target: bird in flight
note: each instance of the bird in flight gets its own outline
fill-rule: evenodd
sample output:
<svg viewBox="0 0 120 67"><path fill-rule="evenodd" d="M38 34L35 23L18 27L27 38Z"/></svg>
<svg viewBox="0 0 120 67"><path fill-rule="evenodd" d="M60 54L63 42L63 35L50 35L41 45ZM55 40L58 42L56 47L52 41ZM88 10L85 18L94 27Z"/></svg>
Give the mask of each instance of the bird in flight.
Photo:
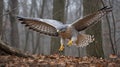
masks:
<svg viewBox="0 0 120 67"><path fill-rule="evenodd" d="M61 22L56 20L48 19L35 18L23 17L17 16L18 19L23 25L24 23L27 28L28 26L30 30L31 29L35 31L39 32L46 35L52 36L56 36L61 38L60 41L61 47L60 45L59 51L63 51L64 50L64 46L67 39L68 41L67 45L69 46L74 45L75 45L79 47L83 47L89 45L89 43L93 42L94 41L94 37L90 35L81 33L81 31L82 31L90 27L91 26L92 26L102 17L112 11L110 6L109 8L107 7L105 7L101 9L82 18L83 19L78 19L72 23L70 24L64 24Z"/></svg>

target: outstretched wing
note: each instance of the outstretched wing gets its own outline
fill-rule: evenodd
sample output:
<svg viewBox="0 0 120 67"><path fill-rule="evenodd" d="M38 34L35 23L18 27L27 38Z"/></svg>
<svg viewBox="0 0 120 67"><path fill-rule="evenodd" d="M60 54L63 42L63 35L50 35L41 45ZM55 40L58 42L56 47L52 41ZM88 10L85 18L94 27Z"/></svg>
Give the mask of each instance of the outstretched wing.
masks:
<svg viewBox="0 0 120 67"><path fill-rule="evenodd" d="M48 35L53 36L58 36L57 29L57 28L62 26L63 24L61 22L54 20L47 19L33 18L21 17L17 17L19 21L21 21L22 24L25 24L26 27L30 27L28 28L38 32Z"/></svg>
<svg viewBox="0 0 120 67"><path fill-rule="evenodd" d="M93 13L87 16L82 19L79 19L75 21L75 22L71 24L77 31L80 31L85 29L94 24L95 24L96 20L97 22L98 20L109 12L111 12L111 7L109 8L105 7L101 9L96 12Z"/></svg>

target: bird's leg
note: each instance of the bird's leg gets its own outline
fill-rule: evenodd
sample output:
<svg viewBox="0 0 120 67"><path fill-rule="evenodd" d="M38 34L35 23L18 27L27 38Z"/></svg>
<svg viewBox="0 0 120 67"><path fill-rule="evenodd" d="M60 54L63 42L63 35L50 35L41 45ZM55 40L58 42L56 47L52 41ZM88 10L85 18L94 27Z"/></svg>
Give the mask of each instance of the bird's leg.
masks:
<svg viewBox="0 0 120 67"><path fill-rule="evenodd" d="M59 50L59 51L63 51L64 50L64 46L65 45L61 44Z"/></svg>
<svg viewBox="0 0 120 67"><path fill-rule="evenodd" d="M71 41L70 39L67 45L69 46L73 46L71 45L75 44L75 42L77 39L77 34L76 33L72 36Z"/></svg>
<svg viewBox="0 0 120 67"><path fill-rule="evenodd" d="M68 46L72 46L73 42L72 39L68 41L70 42L67 43Z"/></svg>
<svg viewBox="0 0 120 67"><path fill-rule="evenodd" d="M64 49L64 39L62 37L60 42L61 44L59 50L59 51L63 51Z"/></svg>

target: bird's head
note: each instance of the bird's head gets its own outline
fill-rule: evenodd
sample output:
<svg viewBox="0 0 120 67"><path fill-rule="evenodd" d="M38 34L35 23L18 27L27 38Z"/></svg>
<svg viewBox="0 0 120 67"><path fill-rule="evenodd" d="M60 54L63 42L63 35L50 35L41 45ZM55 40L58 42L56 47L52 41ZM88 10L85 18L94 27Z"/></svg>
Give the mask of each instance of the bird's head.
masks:
<svg viewBox="0 0 120 67"><path fill-rule="evenodd" d="M57 29L57 31L58 33L62 33L66 31L67 30L67 26L63 26Z"/></svg>

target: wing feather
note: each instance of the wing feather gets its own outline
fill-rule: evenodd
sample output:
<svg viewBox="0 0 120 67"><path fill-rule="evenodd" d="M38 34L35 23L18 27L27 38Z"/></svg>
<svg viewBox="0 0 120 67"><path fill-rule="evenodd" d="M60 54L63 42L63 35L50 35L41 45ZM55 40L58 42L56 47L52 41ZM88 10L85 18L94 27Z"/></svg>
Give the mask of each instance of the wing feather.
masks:
<svg viewBox="0 0 120 67"><path fill-rule="evenodd" d="M79 19L72 23L71 25L78 31L79 31L83 30L96 23L97 20L98 22L98 20L109 12L111 11L111 7L109 8L105 7L101 9L96 12L93 13L87 16L82 19Z"/></svg>
<svg viewBox="0 0 120 67"><path fill-rule="evenodd" d="M63 25L61 22L54 20L46 19L42 19L38 18L40 19L36 18L32 18L22 17L18 17L18 20L21 21L22 24L25 24L26 28L27 26L28 28L41 33L52 36L58 36L57 29L58 28Z"/></svg>

